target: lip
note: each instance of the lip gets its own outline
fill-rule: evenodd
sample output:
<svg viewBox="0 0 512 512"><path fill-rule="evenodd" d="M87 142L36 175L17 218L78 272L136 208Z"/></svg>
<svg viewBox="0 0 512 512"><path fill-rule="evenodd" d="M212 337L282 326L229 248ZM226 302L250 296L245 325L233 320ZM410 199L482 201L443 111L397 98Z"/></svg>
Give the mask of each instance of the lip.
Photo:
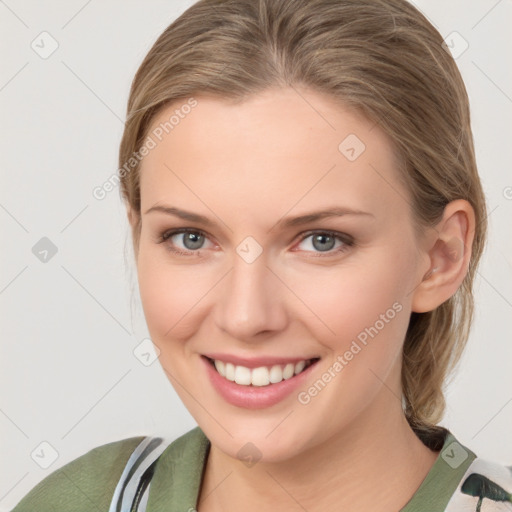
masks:
<svg viewBox="0 0 512 512"><path fill-rule="evenodd" d="M315 361L307 368L299 374L275 384L270 384L267 386L250 386L240 385L235 382L230 381L220 375L213 366L206 356L202 355L201 357L210 381L215 389L224 400L235 406L250 409L261 409L273 406L287 397L296 389L303 385L317 364L319 359ZM259 362L263 359L249 360L249 362L259 361L257 365L250 367L267 366ZM291 362L294 360L289 358L286 362ZM271 361L277 361L274 357ZM216 359L226 360L219 357ZM296 359L297 362L303 359Z"/></svg>
<svg viewBox="0 0 512 512"><path fill-rule="evenodd" d="M251 358L240 357L228 354L216 353L203 354L203 356L214 360L216 359L222 361L249 368L255 368L264 366L285 365L288 363L297 363L304 360L305 361L318 358L318 356L300 357L273 357L267 356Z"/></svg>

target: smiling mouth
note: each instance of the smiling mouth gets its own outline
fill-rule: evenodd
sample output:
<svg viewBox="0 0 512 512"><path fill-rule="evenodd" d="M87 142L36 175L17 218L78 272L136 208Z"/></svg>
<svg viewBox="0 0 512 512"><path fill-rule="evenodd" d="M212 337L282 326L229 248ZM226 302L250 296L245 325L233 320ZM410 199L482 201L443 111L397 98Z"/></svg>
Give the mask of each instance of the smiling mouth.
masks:
<svg viewBox="0 0 512 512"><path fill-rule="evenodd" d="M268 366L263 366L255 368L250 368L211 358L204 356L220 375L226 379L239 385L259 387L269 386L289 379L301 373L320 359L319 357L300 361L296 363L291 363Z"/></svg>

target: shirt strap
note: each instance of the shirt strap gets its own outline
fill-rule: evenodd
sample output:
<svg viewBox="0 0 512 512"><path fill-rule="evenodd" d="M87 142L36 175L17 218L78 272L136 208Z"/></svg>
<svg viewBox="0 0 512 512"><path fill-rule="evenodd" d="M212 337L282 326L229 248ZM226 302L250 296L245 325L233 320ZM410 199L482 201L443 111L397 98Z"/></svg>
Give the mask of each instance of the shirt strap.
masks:
<svg viewBox="0 0 512 512"><path fill-rule="evenodd" d="M113 494L113 498L110 505L109 512L145 512L150 482L153 475L155 466L158 459L163 452L167 447L169 443L160 437L154 437L148 436L143 439L135 449L128 460Z"/></svg>

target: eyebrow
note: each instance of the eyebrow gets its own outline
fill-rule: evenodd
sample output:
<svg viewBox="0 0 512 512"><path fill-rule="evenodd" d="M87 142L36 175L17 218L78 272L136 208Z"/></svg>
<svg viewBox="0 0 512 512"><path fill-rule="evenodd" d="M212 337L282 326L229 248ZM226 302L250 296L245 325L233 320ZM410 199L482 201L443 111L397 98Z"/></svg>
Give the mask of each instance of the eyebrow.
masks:
<svg viewBox="0 0 512 512"><path fill-rule="evenodd" d="M303 215L292 217L286 217L274 224L283 228L288 228L310 223L323 219L333 217L338 217L351 215L375 217L372 213L359 210L342 207L334 207L317 211L313 211ZM205 216L174 207L162 205L156 205L146 210L146 214L153 212L160 212L169 215L178 217L184 220L198 223L211 228L215 223Z"/></svg>

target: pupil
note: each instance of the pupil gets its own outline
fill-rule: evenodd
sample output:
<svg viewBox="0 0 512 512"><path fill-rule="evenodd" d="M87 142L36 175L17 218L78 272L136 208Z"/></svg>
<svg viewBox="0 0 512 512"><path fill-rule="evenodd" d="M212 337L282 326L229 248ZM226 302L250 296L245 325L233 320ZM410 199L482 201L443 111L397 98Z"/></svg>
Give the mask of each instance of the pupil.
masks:
<svg viewBox="0 0 512 512"><path fill-rule="evenodd" d="M314 236L313 241L313 246L317 249L321 251L328 250L333 248L334 240L333 236L327 235L319 234ZM316 241L317 242L320 242L325 244L325 239L330 239L331 243L326 245L328 245L328 247L325 245L317 245Z"/></svg>

